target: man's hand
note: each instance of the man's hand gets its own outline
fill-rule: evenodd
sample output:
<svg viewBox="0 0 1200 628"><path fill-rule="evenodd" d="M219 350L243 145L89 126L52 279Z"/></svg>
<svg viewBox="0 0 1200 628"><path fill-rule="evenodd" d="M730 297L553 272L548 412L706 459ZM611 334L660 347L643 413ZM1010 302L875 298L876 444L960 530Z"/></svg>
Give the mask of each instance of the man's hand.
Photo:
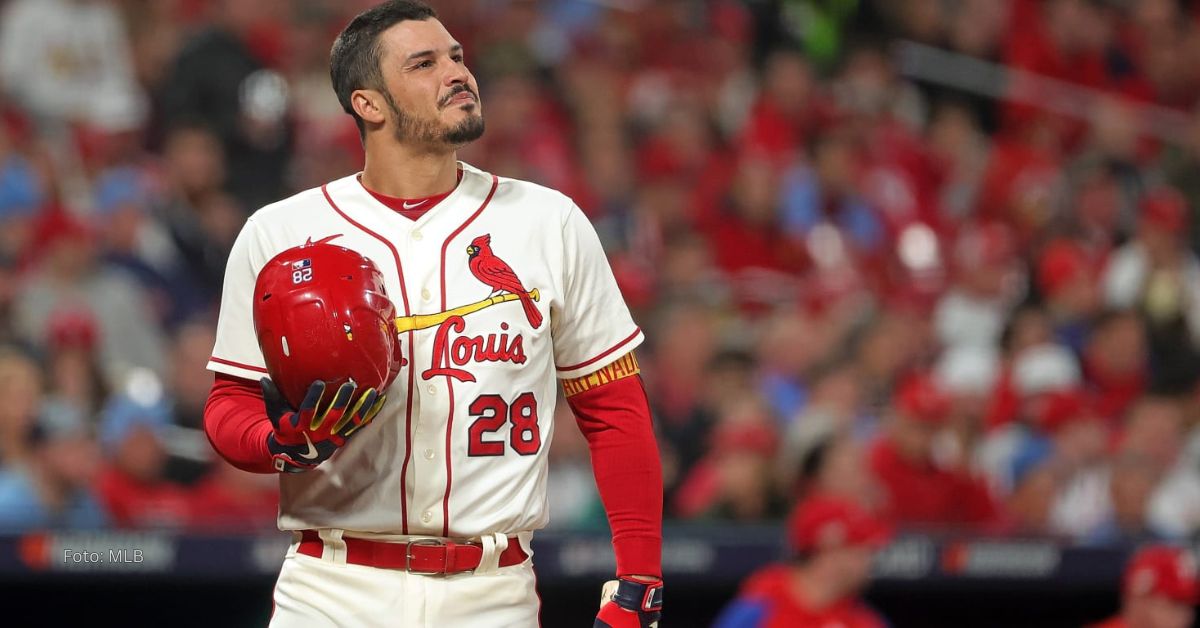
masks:
<svg viewBox="0 0 1200 628"><path fill-rule="evenodd" d="M649 583L627 578L606 582L603 590L600 610L592 628L657 628L661 613L663 598L663 585L661 581Z"/></svg>
<svg viewBox="0 0 1200 628"><path fill-rule="evenodd" d="M326 405L321 404L326 388L324 381L313 381L299 410L292 408L274 384L267 377L260 380L267 414L275 430L268 436L268 448L272 454L274 469L280 472L295 473L307 471L327 460L343 445L350 436L369 423L378 414L386 400L386 395L380 395L373 389L365 390L351 406L357 384L348 382L339 387L332 400Z"/></svg>

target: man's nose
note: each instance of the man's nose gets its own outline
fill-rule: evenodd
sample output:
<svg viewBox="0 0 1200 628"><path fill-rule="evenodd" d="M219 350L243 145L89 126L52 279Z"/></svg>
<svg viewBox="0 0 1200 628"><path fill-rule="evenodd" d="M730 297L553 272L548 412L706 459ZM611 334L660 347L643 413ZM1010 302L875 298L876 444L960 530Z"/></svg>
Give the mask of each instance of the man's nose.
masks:
<svg viewBox="0 0 1200 628"><path fill-rule="evenodd" d="M466 83L470 75L466 68L463 64L452 62L452 65L445 75L444 79L447 86L451 86L462 83Z"/></svg>

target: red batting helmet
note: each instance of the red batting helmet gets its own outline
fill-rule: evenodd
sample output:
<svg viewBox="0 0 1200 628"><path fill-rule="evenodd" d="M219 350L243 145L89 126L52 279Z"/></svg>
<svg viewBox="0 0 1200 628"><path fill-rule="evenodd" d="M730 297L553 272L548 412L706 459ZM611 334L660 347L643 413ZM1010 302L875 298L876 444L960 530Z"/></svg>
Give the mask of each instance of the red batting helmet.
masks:
<svg viewBox="0 0 1200 628"><path fill-rule="evenodd" d="M396 313L394 305L386 294L382 275L374 263L359 253L328 243L310 243L283 251L267 262L258 275L253 298L253 318L258 341L271 379L293 407L299 407L313 381L324 380L329 391L352 379L362 391L367 388L386 389L398 374L401 364L401 346L394 324Z"/></svg>

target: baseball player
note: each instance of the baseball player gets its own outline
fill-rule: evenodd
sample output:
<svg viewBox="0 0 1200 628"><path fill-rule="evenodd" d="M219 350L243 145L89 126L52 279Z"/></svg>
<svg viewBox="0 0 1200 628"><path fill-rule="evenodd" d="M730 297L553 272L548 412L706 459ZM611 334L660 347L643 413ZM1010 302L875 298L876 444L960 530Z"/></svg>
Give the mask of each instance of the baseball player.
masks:
<svg viewBox="0 0 1200 628"><path fill-rule="evenodd" d="M662 597L660 558L662 478L647 402L633 351L644 339L624 304L594 229L572 200L553 190L481 171L456 159L456 149L480 137L485 128L479 91L459 45L428 6L414 0L394 0L355 16L333 43L330 74L338 99L360 128L366 157L363 171L261 208L244 225L228 261L216 342L208 368L217 372L204 420L213 448L240 469L280 475L279 527L295 534L276 585L271 626L403 626L422 627L535 626L540 619L529 540L547 522L546 473L559 380L590 446L595 477L611 526L618 576L599 612L595 626L642 628L657 625ZM269 378L255 332L251 303L257 274L275 255L308 242L333 244L360 253L378 266L397 315L401 369L387 390L357 390L354 381L329 391L315 381L303 402L292 407Z"/></svg>
<svg viewBox="0 0 1200 628"><path fill-rule="evenodd" d="M1200 583L1198 579L1195 559L1186 548L1163 545L1149 545L1139 550L1131 559L1125 570L1122 586L1122 604L1120 614L1106 621L1092 625L1092 628L1184 628L1192 626L1195 618L1195 606L1200 600Z"/></svg>

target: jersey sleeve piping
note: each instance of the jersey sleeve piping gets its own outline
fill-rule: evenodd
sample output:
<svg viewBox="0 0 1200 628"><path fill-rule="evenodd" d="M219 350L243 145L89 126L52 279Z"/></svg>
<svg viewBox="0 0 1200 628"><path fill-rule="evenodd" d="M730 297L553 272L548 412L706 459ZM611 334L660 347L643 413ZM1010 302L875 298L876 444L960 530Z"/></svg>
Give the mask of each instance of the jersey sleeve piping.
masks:
<svg viewBox="0 0 1200 628"><path fill-rule="evenodd" d="M638 346L644 340L644 336L640 328L635 328L633 333L606 350L583 362L567 366L556 366L559 378L570 378L582 376L604 367ZM617 353L621 348L626 348L625 352Z"/></svg>
<svg viewBox="0 0 1200 628"><path fill-rule="evenodd" d="M259 380L268 373L265 368L224 359L216 356L211 356L206 368L211 371L222 373L255 381Z"/></svg>

